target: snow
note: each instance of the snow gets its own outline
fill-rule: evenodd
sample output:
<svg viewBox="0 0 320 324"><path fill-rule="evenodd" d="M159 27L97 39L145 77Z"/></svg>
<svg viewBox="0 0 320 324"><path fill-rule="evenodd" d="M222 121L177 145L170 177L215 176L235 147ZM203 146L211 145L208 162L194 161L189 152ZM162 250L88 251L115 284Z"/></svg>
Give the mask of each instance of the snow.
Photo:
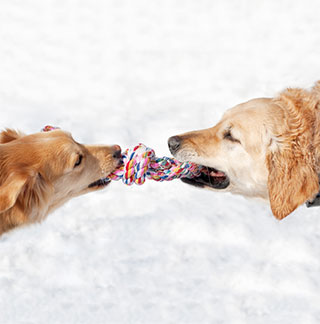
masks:
<svg viewBox="0 0 320 324"><path fill-rule="evenodd" d="M185 131L209 127L218 121L225 109L253 97L273 95L287 86L307 87L319 79L320 25L318 1L196 0L90 0L1 0L0 6L0 86L1 128L14 127L29 133L37 131L49 123L70 131L79 142L120 144L124 149L141 142L155 149L158 156L169 155L166 143L168 137ZM114 183L104 191L74 199L53 214L44 223L18 229L0 237L0 323L11 324L51 323L166 324L289 324L296 323L313 324L320 323L320 209L302 207L280 223L274 219L268 206L233 195L203 191L185 185L179 181L161 184L150 181L140 187L127 187L120 183Z"/></svg>

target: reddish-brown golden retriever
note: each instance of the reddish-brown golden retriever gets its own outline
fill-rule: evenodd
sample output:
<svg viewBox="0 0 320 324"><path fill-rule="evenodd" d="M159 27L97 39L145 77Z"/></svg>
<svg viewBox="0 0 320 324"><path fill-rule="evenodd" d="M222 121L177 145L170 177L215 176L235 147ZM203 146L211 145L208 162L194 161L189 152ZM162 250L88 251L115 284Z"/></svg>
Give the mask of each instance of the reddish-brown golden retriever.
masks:
<svg viewBox="0 0 320 324"><path fill-rule="evenodd" d="M277 219L283 219L305 201L313 199L319 190L320 154L320 80L312 89L308 90L296 88L283 91L276 98L264 98L254 99L228 110L218 124L211 128L171 137L168 142L170 150L175 157L183 161L188 160L208 167L206 172L196 179L183 180L190 184L211 189L227 191L249 197L255 197L269 200L273 213Z"/></svg>
<svg viewBox="0 0 320 324"><path fill-rule="evenodd" d="M15 227L26 224L41 221L51 212L70 199L77 196L103 188L109 183L105 178L118 167L121 162L121 150L119 146L88 146L77 143L70 134L61 130L33 134L27 136L13 130L7 130L0 133L0 234Z"/></svg>

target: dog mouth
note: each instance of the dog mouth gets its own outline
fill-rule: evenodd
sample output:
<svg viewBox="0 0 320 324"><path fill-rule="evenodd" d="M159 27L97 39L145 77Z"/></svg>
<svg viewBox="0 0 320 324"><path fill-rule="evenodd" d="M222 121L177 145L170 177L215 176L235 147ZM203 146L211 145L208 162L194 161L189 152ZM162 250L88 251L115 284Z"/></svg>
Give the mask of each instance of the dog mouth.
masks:
<svg viewBox="0 0 320 324"><path fill-rule="evenodd" d="M101 188L105 187L111 183L111 179L107 176L107 177L102 178L88 185L88 188ZM120 168L123 164L123 157L120 157L117 162L116 165L115 169L112 172L111 171L109 175L113 172L118 168Z"/></svg>
<svg viewBox="0 0 320 324"><path fill-rule="evenodd" d="M218 170L214 168L203 166L200 176L192 178L182 178L181 181L190 185L192 185L200 188L209 187L215 189L224 189L228 187L230 183L230 182L229 178L225 172Z"/></svg>
<svg viewBox="0 0 320 324"><path fill-rule="evenodd" d="M109 183L110 185L111 180L107 178L104 178L100 179L90 184L89 184L88 188L92 188L96 187L97 188L101 188L106 187Z"/></svg>

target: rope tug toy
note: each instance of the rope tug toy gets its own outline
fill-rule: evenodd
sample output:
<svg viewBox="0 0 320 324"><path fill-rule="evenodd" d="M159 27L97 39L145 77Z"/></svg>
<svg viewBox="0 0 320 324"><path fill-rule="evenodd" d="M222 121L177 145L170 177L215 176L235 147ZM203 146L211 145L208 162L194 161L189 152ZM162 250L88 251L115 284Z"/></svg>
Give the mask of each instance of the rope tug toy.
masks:
<svg viewBox="0 0 320 324"><path fill-rule="evenodd" d="M122 157L123 161L123 165L108 176L108 179L113 180L122 180L123 184L130 185L134 183L138 185L142 185L146 179L151 179L157 181L169 181L180 178L191 178L199 176L203 167L190 162L180 162L174 158L164 157L160 158L155 156L154 150L140 143L132 149L128 149L124 152Z"/></svg>
<svg viewBox="0 0 320 324"><path fill-rule="evenodd" d="M189 162L181 162L173 158L165 157L156 157L154 150L140 143L132 149L127 149L122 155L123 164L116 170L107 177L104 181L118 180L122 180L123 183L129 186L133 184L141 185L145 182L146 178L158 181L169 181L181 178L191 178L200 176L201 172L205 167ZM45 132L51 131L60 128L51 126L46 126L41 130Z"/></svg>

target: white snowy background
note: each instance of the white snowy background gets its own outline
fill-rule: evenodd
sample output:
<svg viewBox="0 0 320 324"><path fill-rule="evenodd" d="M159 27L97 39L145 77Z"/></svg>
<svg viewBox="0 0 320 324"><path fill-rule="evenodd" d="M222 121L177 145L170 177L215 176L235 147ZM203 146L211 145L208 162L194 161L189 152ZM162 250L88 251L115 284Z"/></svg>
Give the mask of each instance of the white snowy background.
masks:
<svg viewBox="0 0 320 324"><path fill-rule="evenodd" d="M309 87L320 78L320 1L268 0L0 0L0 128L13 127L29 133L36 132L46 124L56 125L72 132L75 139L84 143L120 144L124 149L142 142L154 148L158 156L169 155L166 142L168 137L185 131L208 127L216 123L227 108L254 97L272 96L287 86ZM320 209L307 209L303 206L283 221L276 221L267 206L235 196L198 190L177 181L161 184L150 181L143 186L127 187L120 183L113 183L108 189L73 200L50 216L41 224L15 230L0 237L0 324L7 324L83 324L278 324L320 324Z"/></svg>

